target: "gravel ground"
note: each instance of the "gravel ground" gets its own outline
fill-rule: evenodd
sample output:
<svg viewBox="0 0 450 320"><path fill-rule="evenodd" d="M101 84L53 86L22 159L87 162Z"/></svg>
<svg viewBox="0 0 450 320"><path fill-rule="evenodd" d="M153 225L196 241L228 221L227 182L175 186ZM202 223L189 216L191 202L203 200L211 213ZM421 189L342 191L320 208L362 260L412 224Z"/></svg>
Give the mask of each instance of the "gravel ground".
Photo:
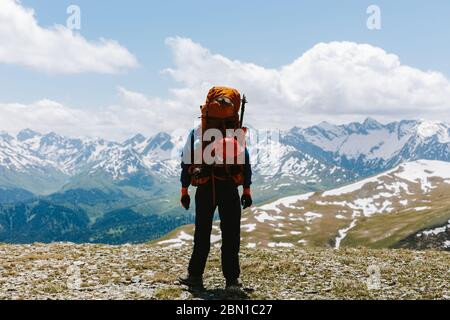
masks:
<svg viewBox="0 0 450 320"><path fill-rule="evenodd" d="M146 244L116 246L58 243L53 244L0 245L0 299L286 299L450 299L450 253L441 251L379 250L357 249L243 249L241 253L242 278L246 287L240 291L225 291L220 266L220 251L216 248L212 249L205 276L205 291L191 291L177 283L177 277L184 273L190 254L190 248L162 248Z"/></svg>

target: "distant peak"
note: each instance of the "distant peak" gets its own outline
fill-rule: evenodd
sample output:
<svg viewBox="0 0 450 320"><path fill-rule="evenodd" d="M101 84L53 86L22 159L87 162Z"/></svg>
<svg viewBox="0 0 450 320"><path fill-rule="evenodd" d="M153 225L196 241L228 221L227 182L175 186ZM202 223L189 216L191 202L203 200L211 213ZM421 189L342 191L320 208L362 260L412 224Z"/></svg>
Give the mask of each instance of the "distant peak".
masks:
<svg viewBox="0 0 450 320"><path fill-rule="evenodd" d="M143 135L139 133L135 135L132 139L139 140L146 139L144 135L143 137Z"/></svg>
<svg viewBox="0 0 450 320"><path fill-rule="evenodd" d="M146 137L139 133L124 142L124 145L134 145L142 143L146 140Z"/></svg>
<svg viewBox="0 0 450 320"><path fill-rule="evenodd" d="M33 130L27 128L20 131L16 136L19 141L27 141L25 140L31 139L37 136L40 136L41 134Z"/></svg>
<svg viewBox="0 0 450 320"><path fill-rule="evenodd" d="M13 139L13 137L8 133L4 131L0 131L0 137L4 139L4 140L8 140L8 141Z"/></svg>
<svg viewBox="0 0 450 320"><path fill-rule="evenodd" d="M367 117L364 122L366 124L381 124L378 121L371 117Z"/></svg>
<svg viewBox="0 0 450 320"><path fill-rule="evenodd" d="M437 121L423 120L418 123L417 128L417 134L422 137L425 138L431 137L435 135L438 135L440 141L443 142L448 142L450 139L448 129L449 131L449 127L445 124L441 122Z"/></svg>
<svg viewBox="0 0 450 320"><path fill-rule="evenodd" d="M154 139L170 139L170 135L165 132L160 132L156 134L153 138Z"/></svg>
<svg viewBox="0 0 450 320"><path fill-rule="evenodd" d="M380 123L376 120L370 117L367 117L363 123L364 127L367 129L377 129L382 127L382 124Z"/></svg>
<svg viewBox="0 0 450 320"><path fill-rule="evenodd" d="M289 133L295 134L300 133L304 130L300 127L295 126L289 130Z"/></svg>
<svg viewBox="0 0 450 320"><path fill-rule="evenodd" d="M330 124L330 123L326 121L323 121L319 123L318 126L322 126L327 127L328 126L332 126L332 124Z"/></svg>
<svg viewBox="0 0 450 320"><path fill-rule="evenodd" d="M336 128L337 128L337 126L326 121L324 121L320 122L317 126L318 127L325 130L332 130Z"/></svg>
<svg viewBox="0 0 450 320"><path fill-rule="evenodd" d="M144 151L144 153L149 152L147 151L153 150L157 148L161 148L163 150L167 150L172 148L173 146L170 135L164 132L160 132L153 136L152 138L148 139L148 143Z"/></svg>
<svg viewBox="0 0 450 320"><path fill-rule="evenodd" d="M60 136L56 133L52 131L44 135L47 137L56 137Z"/></svg>
<svg viewBox="0 0 450 320"><path fill-rule="evenodd" d="M418 126L444 126L444 123L440 121L434 120L428 120L422 119L416 122L420 125Z"/></svg>

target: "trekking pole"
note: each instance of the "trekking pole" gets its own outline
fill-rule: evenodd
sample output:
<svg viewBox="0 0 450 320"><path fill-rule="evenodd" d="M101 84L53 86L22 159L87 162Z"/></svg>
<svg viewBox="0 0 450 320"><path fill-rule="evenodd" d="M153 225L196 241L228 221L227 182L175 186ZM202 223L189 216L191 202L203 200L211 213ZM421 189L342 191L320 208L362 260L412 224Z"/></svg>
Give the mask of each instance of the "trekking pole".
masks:
<svg viewBox="0 0 450 320"><path fill-rule="evenodd" d="M245 107L248 101L247 100L245 94L243 95L241 111L240 124L241 129L243 125L244 114L245 112Z"/></svg>

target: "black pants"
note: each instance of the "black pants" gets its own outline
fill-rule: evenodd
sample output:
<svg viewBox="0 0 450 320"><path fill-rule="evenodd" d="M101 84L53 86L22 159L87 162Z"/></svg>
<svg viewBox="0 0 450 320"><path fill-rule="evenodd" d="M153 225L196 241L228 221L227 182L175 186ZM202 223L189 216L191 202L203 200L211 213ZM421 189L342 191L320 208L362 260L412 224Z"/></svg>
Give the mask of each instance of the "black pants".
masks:
<svg viewBox="0 0 450 320"><path fill-rule="evenodd" d="M241 212L240 199L237 187L231 182L215 180L215 202L214 204L213 188L211 182L198 187L195 196L196 210L194 243L194 247L189 266L189 274L196 276L201 276L203 274L210 249L210 240L212 228L213 218L216 207L218 207L220 219L220 226L222 237L221 257L223 274L226 279L234 279L239 277L240 273L239 259L240 239L240 228Z"/></svg>

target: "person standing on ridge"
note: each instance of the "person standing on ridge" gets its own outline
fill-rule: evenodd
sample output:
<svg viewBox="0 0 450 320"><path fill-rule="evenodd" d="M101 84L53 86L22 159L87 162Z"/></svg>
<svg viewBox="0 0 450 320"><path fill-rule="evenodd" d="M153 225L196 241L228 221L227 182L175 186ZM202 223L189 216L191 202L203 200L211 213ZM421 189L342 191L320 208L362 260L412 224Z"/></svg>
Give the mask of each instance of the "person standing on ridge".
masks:
<svg viewBox="0 0 450 320"><path fill-rule="evenodd" d="M252 174L249 154L245 144L245 134L247 129L242 127L243 116L246 101L245 94L241 102L241 94L235 89L223 87L213 87L209 92L205 104L201 107L202 117L202 126L191 131L183 152L181 179L181 204L188 211L190 204L190 197L187 188L192 185L197 187L195 198L195 228L193 252L189 263L187 275L179 278L180 283L190 287L203 288L203 275L210 249L210 242L214 213L217 207L219 212L222 238L221 255L223 274L226 280L226 289L241 287L239 258L240 240L241 203L244 210L252 205L252 199L250 190ZM205 142L206 134L210 129L221 134L221 139L212 139ZM242 133L243 138L240 142L236 135L230 138L229 131ZM205 160L205 150L210 150L214 161ZM243 185L243 197L239 196L238 187Z"/></svg>

